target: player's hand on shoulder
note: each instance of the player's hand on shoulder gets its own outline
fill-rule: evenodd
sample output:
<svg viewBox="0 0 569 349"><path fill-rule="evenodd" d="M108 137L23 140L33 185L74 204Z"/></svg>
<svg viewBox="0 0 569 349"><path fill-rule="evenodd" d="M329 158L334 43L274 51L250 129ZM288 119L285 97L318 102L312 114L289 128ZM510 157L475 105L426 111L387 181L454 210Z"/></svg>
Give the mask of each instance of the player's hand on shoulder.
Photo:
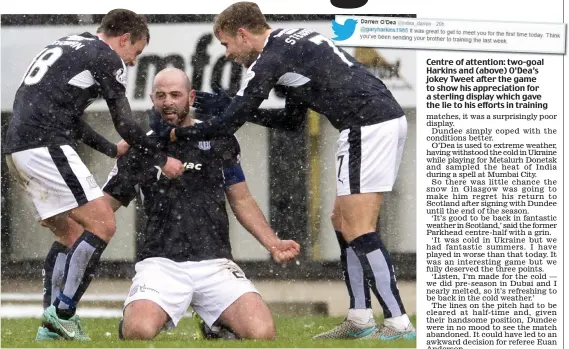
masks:
<svg viewBox="0 0 569 349"><path fill-rule="evenodd" d="M292 240L279 240L279 242L271 246L270 250L273 260L277 263L282 264L287 263L291 261L297 257L300 252L300 245L296 241Z"/></svg>
<svg viewBox="0 0 569 349"><path fill-rule="evenodd" d="M231 103L232 99L226 91L222 88L214 84L213 87L213 93L210 93L201 91L197 91L195 99L193 106L198 114L201 114L215 116L223 114L223 113Z"/></svg>
<svg viewBox="0 0 569 349"><path fill-rule="evenodd" d="M166 163L161 167L163 174L169 178L176 178L182 174L184 170L184 166L180 160L174 158L168 157Z"/></svg>
<svg viewBox="0 0 569 349"><path fill-rule="evenodd" d="M118 158L126 154L128 151L130 147L130 146L126 141L122 140L116 145L117 149L117 153L116 158Z"/></svg>

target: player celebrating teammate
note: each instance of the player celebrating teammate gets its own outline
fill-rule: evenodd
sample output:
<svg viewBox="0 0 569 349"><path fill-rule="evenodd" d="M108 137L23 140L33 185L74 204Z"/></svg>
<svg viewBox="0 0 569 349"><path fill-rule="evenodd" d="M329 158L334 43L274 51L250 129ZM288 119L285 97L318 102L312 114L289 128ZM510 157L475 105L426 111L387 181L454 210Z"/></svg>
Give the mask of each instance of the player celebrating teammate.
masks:
<svg viewBox="0 0 569 349"><path fill-rule="evenodd" d="M299 244L290 240L280 240L270 227L248 189L240 162L240 149L236 137L210 141L183 141L173 144L165 141L166 153L184 161L186 171L176 180L169 179L150 163L146 163L142 152L132 149L118 161L103 189L116 210L122 205L127 206L139 190L148 219L145 231L145 238L136 266L136 272L130 292L125 302L124 315L120 330L124 339L152 339L164 328L175 327L190 304L208 326L223 325L231 329L239 338L258 339L274 339L275 331L271 313L253 285L232 260L225 196L239 222L269 251L276 262L284 263L294 259L300 250ZM159 116L171 125L188 126L196 123L189 108L193 102L194 94L188 76L180 69L166 68L156 75L152 91L153 109L150 113L151 120Z"/></svg>
<svg viewBox="0 0 569 349"><path fill-rule="evenodd" d="M31 197L43 226L51 227L57 238L46 258L44 272L51 274L54 268L63 270L61 292L43 314L43 326L39 329L37 339L50 339L50 333L56 333L67 339L88 340L75 313L77 304L90 283L102 253L115 232L114 214L93 177L76 152L76 140L80 139L96 149L112 156L125 151L126 147L119 151L86 125L82 120L84 110L100 95L106 100L116 130L130 145L143 145L154 156L153 163L160 166L165 174L172 177L178 176L183 169L181 162L157 151L157 146L133 120L129 103L125 95L126 77L126 65L133 65L151 38L145 17L128 10L117 9L110 12L104 17L96 35L85 33L60 38L42 49L30 65L15 96L12 119L9 125L3 150L7 154L7 163L13 174ZM77 238L70 221L77 221L84 229ZM61 281L52 275L44 275L46 283ZM44 303L50 304L51 300L48 294ZM57 257L67 253L66 259Z"/></svg>
<svg viewBox="0 0 569 349"><path fill-rule="evenodd" d="M378 338L382 340L403 338L415 339L415 331L405 311L397 286L393 267L389 254L375 230L383 192L391 191L397 175L407 134L407 122L403 110L383 83L343 50L335 46L331 40L309 29L271 29L257 5L251 2L239 2L230 6L216 17L214 31L217 38L226 48L225 56L248 68L244 85L221 115L194 126L174 129L170 133L170 140L206 138L232 134L247 121L251 121L263 114L259 119L267 121L266 115L272 114L275 124L264 122L268 126L296 129L305 116L297 110L310 108L326 116L333 126L340 131L336 156L337 193L332 220L340 242L345 279L351 299L350 309L346 320L336 328L315 338ZM270 111L257 108L275 86L285 90L287 107L283 110ZM382 306L385 319L383 326L378 330L374 320L369 297L368 283Z"/></svg>

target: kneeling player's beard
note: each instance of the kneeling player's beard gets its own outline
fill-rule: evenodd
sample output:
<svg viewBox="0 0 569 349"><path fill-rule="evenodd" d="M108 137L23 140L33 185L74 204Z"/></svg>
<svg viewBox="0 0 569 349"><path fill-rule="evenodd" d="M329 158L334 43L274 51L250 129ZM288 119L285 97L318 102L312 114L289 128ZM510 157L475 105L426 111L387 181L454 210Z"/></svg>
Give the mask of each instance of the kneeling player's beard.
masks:
<svg viewBox="0 0 569 349"><path fill-rule="evenodd" d="M190 110L189 102L188 102L180 112L177 107L173 106L165 107L161 109L162 118L169 124L176 127L180 126L184 121L188 115ZM169 114L175 114L176 118L172 120Z"/></svg>

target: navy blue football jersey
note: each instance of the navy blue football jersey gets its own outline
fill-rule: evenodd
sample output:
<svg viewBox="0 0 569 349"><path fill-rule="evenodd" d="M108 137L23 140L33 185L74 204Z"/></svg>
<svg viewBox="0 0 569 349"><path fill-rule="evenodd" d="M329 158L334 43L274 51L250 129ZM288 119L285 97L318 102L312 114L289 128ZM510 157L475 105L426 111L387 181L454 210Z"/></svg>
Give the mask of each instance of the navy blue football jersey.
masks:
<svg viewBox="0 0 569 349"><path fill-rule="evenodd" d="M234 132L256 113L259 106L269 95L272 88L278 88L285 92L287 104L306 107L324 115L334 127L340 130L361 126L366 126L394 119L404 115L404 111L384 83L370 72L354 58L323 35L308 29L279 29L272 31L268 37L263 50L248 69L243 88L236 95L224 114L194 127L189 127L175 130L177 138L188 139L212 138Z"/></svg>
<svg viewBox="0 0 569 349"><path fill-rule="evenodd" d="M100 97L109 100L124 97L127 73L125 64L118 54L108 45L96 36L88 33L72 35L61 38L48 45L38 53L29 66L16 93L13 109L13 115L7 131L3 152L10 153L27 149L47 146L70 145L74 146L77 138L78 123L86 108L96 99Z"/></svg>
<svg viewBox="0 0 569 349"><path fill-rule="evenodd" d="M127 154L117 160L117 164L111 173L103 191L109 194L126 206L138 195L142 198L144 210L148 218L143 238L144 242L137 260L153 257L161 257L180 262L220 258L232 258L229 236L229 224L226 206L225 189L231 185L244 181L244 178L235 178L232 174L237 166L240 168L240 148L236 138L232 137L210 141L183 141L172 143L165 141L163 151L183 162L185 169L181 176L175 179L169 179L162 173L161 169L145 159L145 154L135 147L131 148Z"/></svg>
<svg viewBox="0 0 569 349"><path fill-rule="evenodd" d="M245 98L258 97L267 99L271 90L276 87L284 89L287 100L296 105L302 104L327 117L334 127L340 129L373 124L403 116L404 112L384 83L370 72L354 58L323 35L308 29L277 29L271 33L262 52L248 70L245 86L236 94Z"/></svg>

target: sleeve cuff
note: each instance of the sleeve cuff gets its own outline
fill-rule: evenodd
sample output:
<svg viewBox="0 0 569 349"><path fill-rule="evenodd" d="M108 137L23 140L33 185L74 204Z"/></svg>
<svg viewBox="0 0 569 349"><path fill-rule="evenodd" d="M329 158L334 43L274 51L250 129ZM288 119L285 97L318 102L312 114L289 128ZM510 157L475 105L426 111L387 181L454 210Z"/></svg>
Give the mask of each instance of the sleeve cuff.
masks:
<svg viewBox="0 0 569 349"><path fill-rule="evenodd" d="M128 207L130 203L132 200L130 197L121 195L114 194L111 192L104 190L103 191L115 199L120 202L123 207Z"/></svg>
<svg viewBox="0 0 569 349"><path fill-rule="evenodd" d="M157 166L161 167L165 165L167 161L168 156L164 153L161 152L154 155L154 162Z"/></svg>
<svg viewBox="0 0 569 349"><path fill-rule="evenodd" d="M116 158L117 156L117 146L115 145L112 147L110 147L109 152L107 155L112 158Z"/></svg>

